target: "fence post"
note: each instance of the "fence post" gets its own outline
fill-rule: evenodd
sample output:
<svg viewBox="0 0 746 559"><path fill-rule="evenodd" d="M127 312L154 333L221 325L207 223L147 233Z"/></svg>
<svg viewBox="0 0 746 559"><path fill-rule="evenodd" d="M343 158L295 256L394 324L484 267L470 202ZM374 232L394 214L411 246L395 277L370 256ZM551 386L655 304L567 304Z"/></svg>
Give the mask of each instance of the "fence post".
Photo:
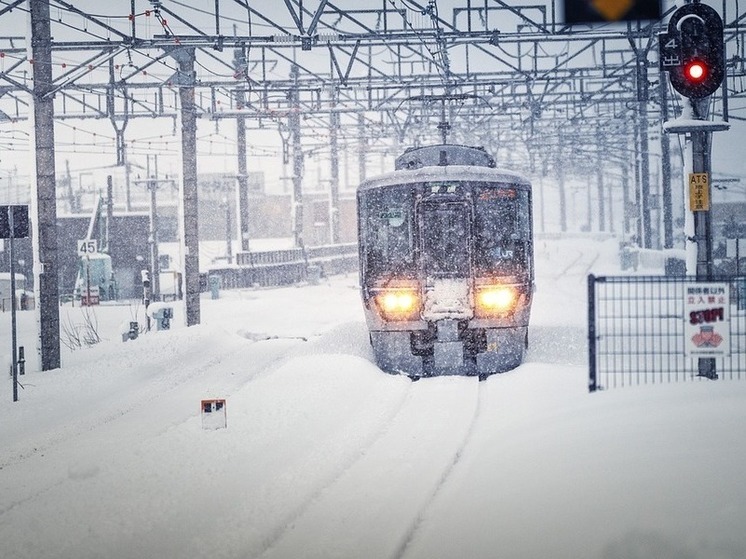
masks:
<svg viewBox="0 0 746 559"><path fill-rule="evenodd" d="M596 374L596 335L595 312L595 283L596 279L593 274L588 274L588 337L589 359L589 392L594 392L598 389Z"/></svg>

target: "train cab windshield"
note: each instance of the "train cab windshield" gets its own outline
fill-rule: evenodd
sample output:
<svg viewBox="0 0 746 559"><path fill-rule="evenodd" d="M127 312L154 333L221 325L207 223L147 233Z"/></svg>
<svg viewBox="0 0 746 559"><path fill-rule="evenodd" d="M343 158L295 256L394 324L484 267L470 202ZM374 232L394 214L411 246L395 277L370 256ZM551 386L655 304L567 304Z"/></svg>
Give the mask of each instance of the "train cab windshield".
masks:
<svg viewBox="0 0 746 559"><path fill-rule="evenodd" d="M422 203L420 214L420 230L428 232L422 235L422 266L426 277L434 278L455 277L467 277L470 273L469 259L470 253L470 224L468 207L462 203L428 203Z"/></svg>
<svg viewBox="0 0 746 559"><path fill-rule="evenodd" d="M475 194L475 230L474 265L476 274L489 274L523 276L530 274L531 234L531 220L529 192L502 185L485 185L477 188Z"/></svg>
<svg viewBox="0 0 746 559"><path fill-rule="evenodd" d="M415 244L413 211L414 205L414 191L410 185L403 185L368 192L360 201L363 221L361 225L365 249L364 266L369 277L379 279L394 275L398 277L412 277L416 276L415 259Z"/></svg>
<svg viewBox="0 0 746 559"><path fill-rule="evenodd" d="M512 276L523 278L531 277L531 219L529 191L508 184L498 183L460 183L457 196L447 192L441 197L432 195L433 189L427 185L397 185L366 191L359 201L361 208L361 231L364 265L368 279L407 278L417 277L420 270L428 277L467 277L471 267L477 276ZM417 202L417 192L425 193L426 197Z"/></svg>

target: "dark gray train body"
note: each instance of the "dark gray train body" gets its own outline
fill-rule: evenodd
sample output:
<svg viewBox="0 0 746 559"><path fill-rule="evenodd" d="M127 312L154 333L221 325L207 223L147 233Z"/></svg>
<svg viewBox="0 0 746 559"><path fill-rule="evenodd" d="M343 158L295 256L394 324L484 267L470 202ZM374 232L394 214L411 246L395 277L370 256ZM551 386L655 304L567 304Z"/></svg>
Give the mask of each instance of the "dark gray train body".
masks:
<svg viewBox="0 0 746 559"><path fill-rule="evenodd" d="M372 345L378 365L385 371L416 377L449 374L486 376L514 368L522 362L528 343L528 327L534 284L531 183L519 174L495 168L494 160L481 149L464 146L443 145L412 149L397 159L396 171L364 181L357 190L361 294Z"/></svg>

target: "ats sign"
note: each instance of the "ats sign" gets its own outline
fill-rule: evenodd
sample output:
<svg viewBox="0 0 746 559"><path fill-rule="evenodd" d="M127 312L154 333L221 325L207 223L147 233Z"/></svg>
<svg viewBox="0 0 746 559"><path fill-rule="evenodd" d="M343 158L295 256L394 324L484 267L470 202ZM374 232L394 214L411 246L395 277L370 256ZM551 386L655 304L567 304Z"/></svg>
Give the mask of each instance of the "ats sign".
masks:
<svg viewBox="0 0 746 559"><path fill-rule="evenodd" d="M730 327L729 304L729 286L725 283L691 283L685 285L685 322L684 335L686 357L724 357L730 355L730 344L729 333Z"/></svg>

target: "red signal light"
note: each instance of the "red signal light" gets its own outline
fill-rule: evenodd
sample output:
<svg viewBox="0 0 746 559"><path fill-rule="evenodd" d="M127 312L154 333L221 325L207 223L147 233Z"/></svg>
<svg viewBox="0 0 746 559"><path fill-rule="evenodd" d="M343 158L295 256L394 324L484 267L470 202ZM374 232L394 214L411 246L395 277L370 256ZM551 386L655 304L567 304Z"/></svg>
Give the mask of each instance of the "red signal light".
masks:
<svg viewBox="0 0 746 559"><path fill-rule="evenodd" d="M695 60L686 65L685 70L685 75L688 80L694 82L701 82L706 79L708 74L706 65L700 61Z"/></svg>
<svg viewBox="0 0 746 559"><path fill-rule="evenodd" d="M669 21L667 32L659 34L660 57L661 69L669 71L670 83L677 92L690 99L703 99L713 94L722 84L726 75L725 58L725 45L723 33L724 26L722 18L714 9L700 2L687 4L676 10Z"/></svg>

